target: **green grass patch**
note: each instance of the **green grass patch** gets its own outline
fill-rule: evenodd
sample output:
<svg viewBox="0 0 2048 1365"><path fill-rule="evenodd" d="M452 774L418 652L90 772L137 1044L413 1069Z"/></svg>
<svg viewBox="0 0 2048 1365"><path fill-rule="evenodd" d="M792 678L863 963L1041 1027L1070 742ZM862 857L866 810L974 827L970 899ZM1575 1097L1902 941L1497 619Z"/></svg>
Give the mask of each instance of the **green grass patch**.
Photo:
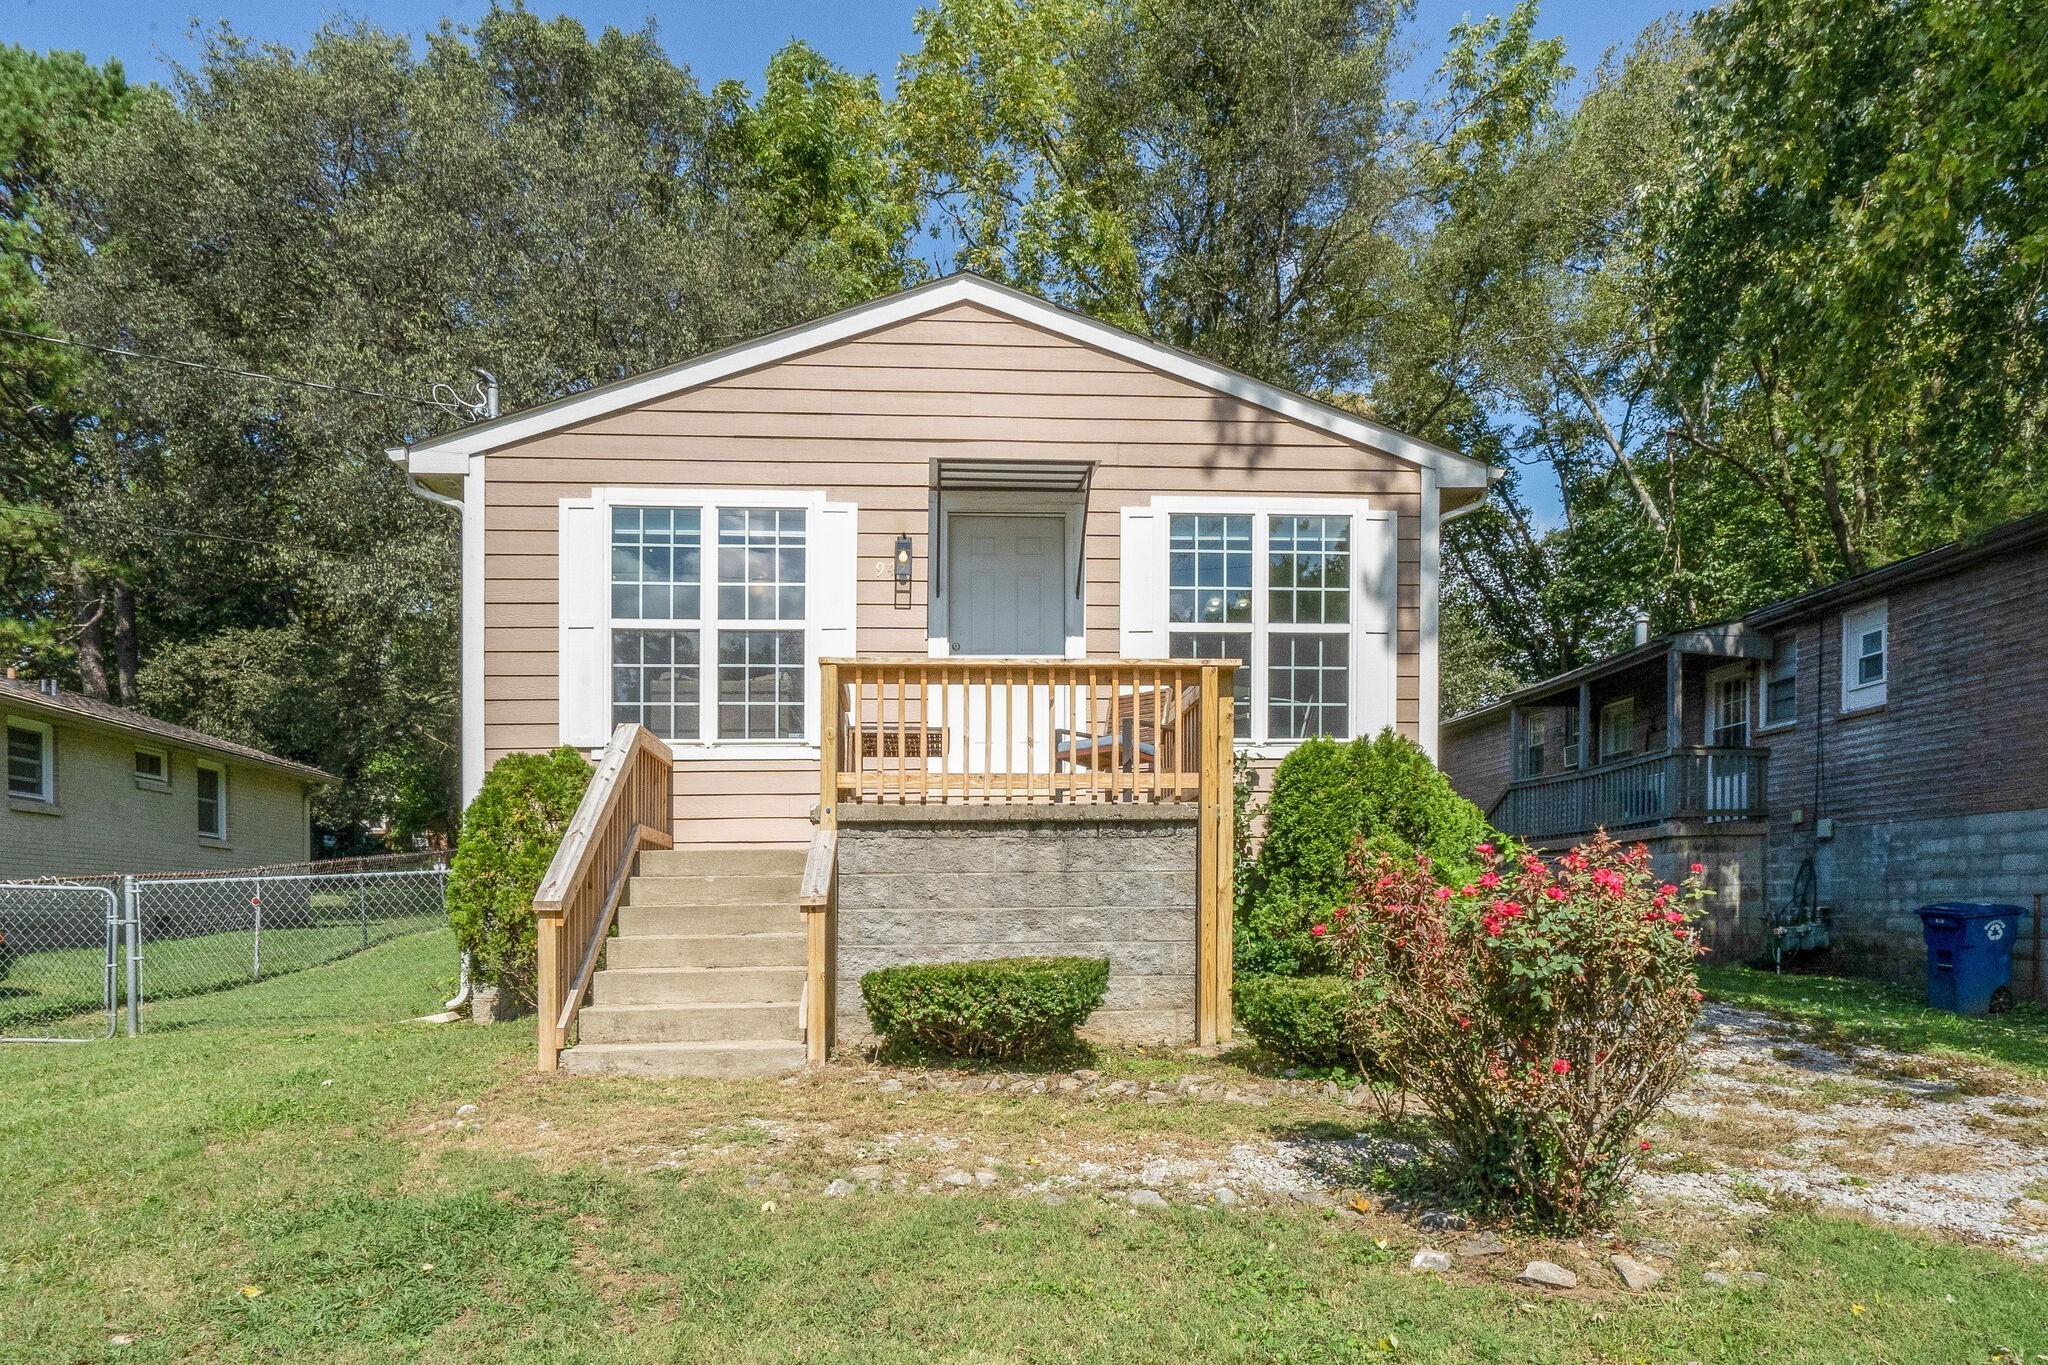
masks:
<svg viewBox="0 0 2048 1365"><path fill-rule="evenodd" d="M825 1172L801 1166L813 1142L746 1139L750 1116L850 1118L843 1091L751 1083L535 1081L530 1024L429 1026L381 1022L432 1008L446 988L453 940L440 933L400 939L352 959L249 989L325 997L326 1019L250 1026L225 1009L233 991L176 1001L188 1024L86 1047L0 1049L0 1164L0 1361L181 1361L1112 1361L1753 1362L1983 1362L1995 1347L2048 1352L2048 1277L2018 1257L1796 1210L1698 1232L1657 1291L1630 1297L1597 1277L1598 1246L1518 1244L1515 1257L1434 1278L1406 1269L1420 1232L1298 1205L1229 1212L1183 1205L1143 1214L1085 1195L1058 1206L1001 1193L821 1195ZM929 1126L937 1113L970 1114L983 1134L1007 1120L1080 1142L1127 1137L1135 1125L1195 1124L1196 1105L1086 1105L1042 1097L929 1097L907 1106L866 1096L877 1123ZM1509 1283L1525 1252L1585 1268L1594 1294L1548 1298ZM1762 1288L1715 1288L1699 1272L1729 1243L1771 1278ZM661 1166L659 1158L692 1142L744 1146L727 1167ZM578 1139L626 1115L641 1125L604 1156L582 1155ZM778 1160L797 1164L787 1188L747 1188L746 1173ZM1299 1117L1217 1104L1229 1123L1299 1126ZM1130 1061L1135 1072L1223 1066L1154 1056ZM453 1128L456 1107L481 1102L486 1129ZM1338 1128L1365 1120L1327 1106ZM517 1126L528 1151L490 1125Z"/></svg>
<svg viewBox="0 0 2048 1365"><path fill-rule="evenodd" d="M1803 1024L1817 1035L1816 1041L1869 1045L1900 1053L1927 1054L2006 1066L2037 1076L2048 1076L2048 1011L2030 1002L2019 1002L2008 1014L1975 1019L1927 1007L1922 989L1881 981L1802 974L1779 974L1740 967L1701 967L1702 987L1712 998L1726 1004L1776 1013Z"/></svg>

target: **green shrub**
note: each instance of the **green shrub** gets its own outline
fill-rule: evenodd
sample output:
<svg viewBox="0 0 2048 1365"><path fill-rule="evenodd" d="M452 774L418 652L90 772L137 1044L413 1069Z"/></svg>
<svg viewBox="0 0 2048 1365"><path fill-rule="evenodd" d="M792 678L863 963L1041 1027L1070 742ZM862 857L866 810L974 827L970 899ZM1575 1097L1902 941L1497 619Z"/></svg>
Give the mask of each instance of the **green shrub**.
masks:
<svg viewBox="0 0 2048 1365"><path fill-rule="evenodd" d="M1345 1017L1352 1003L1352 988L1347 978L1326 975L1290 977L1268 975L1238 978L1233 991L1236 1023L1267 1050L1297 1066L1317 1069L1340 1068L1361 1074L1367 1069L1347 1033Z"/></svg>
<svg viewBox="0 0 2048 1365"><path fill-rule="evenodd" d="M497 761L465 813L449 879L447 896L451 925L461 945L472 954L474 973L519 1004L533 1005L536 973L533 897L590 780L591 766L575 748L563 747L545 754L511 754Z"/></svg>
<svg viewBox="0 0 2048 1365"><path fill-rule="evenodd" d="M1100 1004L1107 989L1109 964L1104 958L1042 957L896 966L868 973L860 980L862 996L873 1028L892 1046L909 1046L954 1057L1014 1058L1058 1052L1076 1045L1075 1031Z"/></svg>
<svg viewBox="0 0 2048 1365"><path fill-rule="evenodd" d="M1267 824L1236 940L1238 971L1249 974L1328 970L1328 954L1307 931L1350 896L1349 853L1357 846L1406 858L1426 853L1448 878L1477 871L1476 844L1498 839L1477 807L1457 794L1419 746L1387 729L1375 737L1347 742L1313 738L1297 747L1277 768L1266 814Z"/></svg>

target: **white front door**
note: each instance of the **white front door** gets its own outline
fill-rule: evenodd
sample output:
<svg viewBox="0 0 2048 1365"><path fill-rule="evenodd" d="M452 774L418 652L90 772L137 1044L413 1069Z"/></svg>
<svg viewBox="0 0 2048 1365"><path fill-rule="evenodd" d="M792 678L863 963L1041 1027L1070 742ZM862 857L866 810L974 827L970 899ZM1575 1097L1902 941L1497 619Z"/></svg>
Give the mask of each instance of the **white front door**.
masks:
<svg viewBox="0 0 2048 1365"><path fill-rule="evenodd" d="M948 613L951 656L1014 657L1064 657L1066 635L1065 613L1066 593L1065 517L1054 515L1015 515L953 514L948 521Z"/></svg>
<svg viewBox="0 0 2048 1365"><path fill-rule="evenodd" d="M950 656L996 658L1064 657L1066 640L1066 519L1059 515L1015 514L953 514L947 523ZM1052 688L1042 685L970 685L950 687L946 698L929 697L927 703L949 717L947 746L954 770L972 773L1045 774L1052 772L1051 730L1062 724Z"/></svg>

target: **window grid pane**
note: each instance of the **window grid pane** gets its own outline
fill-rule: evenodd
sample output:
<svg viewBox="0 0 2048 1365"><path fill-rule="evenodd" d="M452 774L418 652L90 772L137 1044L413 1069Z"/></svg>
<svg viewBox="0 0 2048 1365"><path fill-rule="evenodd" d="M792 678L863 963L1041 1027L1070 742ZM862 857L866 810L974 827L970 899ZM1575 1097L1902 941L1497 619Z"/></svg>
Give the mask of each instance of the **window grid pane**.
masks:
<svg viewBox="0 0 2048 1365"><path fill-rule="evenodd" d="M1858 664L1858 685L1869 685L1884 679L1884 633L1881 629L1863 632L1860 640Z"/></svg>
<svg viewBox="0 0 2048 1365"><path fill-rule="evenodd" d="M801 739L804 719L804 636L802 631L721 631L718 641L718 738L723 739Z"/></svg>
<svg viewBox="0 0 2048 1365"><path fill-rule="evenodd" d="M1169 619L1172 623L1226 624L1252 621L1252 519L1251 515L1177 514L1170 517Z"/></svg>
<svg viewBox="0 0 2048 1365"><path fill-rule="evenodd" d="M613 693L612 725L639 723L661 738L694 740L700 737L700 637L698 631L650 630L620 630L613 633L612 689Z"/></svg>
<svg viewBox="0 0 2048 1365"><path fill-rule="evenodd" d="M1269 619L1276 624L1343 624L1349 622L1349 516L1276 516L1271 519L1269 533Z"/></svg>
<svg viewBox="0 0 2048 1365"><path fill-rule="evenodd" d="M761 621L801 621L805 616L807 544L804 509L725 508L718 513L718 617L722 620Z"/></svg>
<svg viewBox="0 0 2048 1365"><path fill-rule="evenodd" d="M616 507L612 509L611 571L612 617L619 620L695 620L701 613L701 511L697 508Z"/></svg>
<svg viewBox="0 0 2048 1365"><path fill-rule="evenodd" d="M11 795L39 797L43 794L43 757L41 732L9 726L6 733L8 790Z"/></svg>
<svg viewBox="0 0 2048 1365"><path fill-rule="evenodd" d="M1187 659L1229 659L1238 661L1241 665L1233 674L1234 732L1237 739L1249 739L1251 735L1251 636L1249 632L1172 632L1168 650L1173 657Z"/></svg>
<svg viewBox="0 0 2048 1365"><path fill-rule="evenodd" d="M1320 735L1348 739L1349 635L1299 635L1275 634L1269 637L1268 692L1269 737L1275 739L1300 739Z"/></svg>

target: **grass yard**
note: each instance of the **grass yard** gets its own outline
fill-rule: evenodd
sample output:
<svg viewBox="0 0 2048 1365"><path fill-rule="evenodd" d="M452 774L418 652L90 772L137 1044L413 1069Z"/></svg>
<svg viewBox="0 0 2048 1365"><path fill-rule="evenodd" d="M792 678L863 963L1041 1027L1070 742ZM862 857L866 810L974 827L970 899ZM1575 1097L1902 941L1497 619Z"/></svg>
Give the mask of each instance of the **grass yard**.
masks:
<svg viewBox="0 0 2048 1365"><path fill-rule="evenodd" d="M2048 1008L2022 1000L2008 1014L1975 1020L1926 1006L1924 988L1862 979L1777 973L1737 967L1703 967L1702 984L1710 997L1735 1006L1770 1011L1801 1022L1817 1035L1908 1053L1923 1053L1997 1065L2048 1078Z"/></svg>
<svg viewBox="0 0 2048 1365"><path fill-rule="evenodd" d="M658 1082L535 1077L527 1026L304 1023L242 1028L230 992L162 1005L189 1013L142 1038L84 1047L0 1049L0 1358L8 1361L361 1360L535 1361L792 1360L1971 1362L2048 1353L2048 1274L2013 1255L1793 1208L1698 1226L1643 1212L1616 1231L1680 1244L1663 1284L1637 1295L1595 1272L1609 1243L1512 1241L1512 1253L1433 1276L1407 1269L1418 1245L1445 1243L1337 1172L1328 1198L1140 1209L1081 1184L1061 1203L1030 1193L1039 1170L1080 1153L1110 1168L1140 1152L1223 1158L1250 1145L1353 1134L1373 1121L1309 1086L1262 1104L884 1087L895 1074L848 1066L792 1082ZM410 937L252 991L310 992L382 1020L431 1011L445 994L453 948L440 933ZM1165 1081L1193 1072L1247 1087L1266 1083L1225 1061L1128 1054L1098 1060L1106 1080ZM1584 1288L1564 1296L1514 1287L1512 1274L1537 1254L1583 1269ZM1726 1247L1767 1282L1720 1288L1701 1277ZM990 1176L956 1189L938 1174L958 1165ZM1769 988L1723 975L1716 992Z"/></svg>

